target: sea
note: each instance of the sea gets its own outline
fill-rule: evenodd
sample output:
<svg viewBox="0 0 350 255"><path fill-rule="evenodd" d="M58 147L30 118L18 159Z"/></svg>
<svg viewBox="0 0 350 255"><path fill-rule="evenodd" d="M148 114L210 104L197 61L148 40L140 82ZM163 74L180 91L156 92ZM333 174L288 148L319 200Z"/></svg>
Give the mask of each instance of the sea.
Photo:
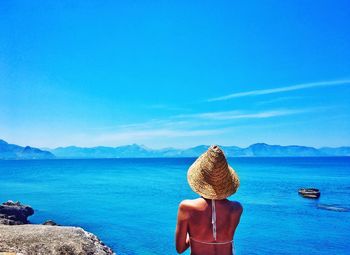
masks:
<svg viewBox="0 0 350 255"><path fill-rule="evenodd" d="M50 219L61 225L79 226L95 234L119 255L147 254L176 254L174 237L178 204L184 199L193 199L199 197L188 186L186 175L189 166L194 162L194 158L155 158L153 159L68 159L46 160L12 160L0 161L0 201L17 200L34 208L36 213L30 217L30 222L39 224ZM228 199L241 202L244 209L234 240L236 254L350 254L350 157L290 157L286 158L230 158L229 163L236 171L240 177L241 185L237 193ZM301 197L298 193L300 187L315 187L320 189L321 197L315 200Z"/></svg>

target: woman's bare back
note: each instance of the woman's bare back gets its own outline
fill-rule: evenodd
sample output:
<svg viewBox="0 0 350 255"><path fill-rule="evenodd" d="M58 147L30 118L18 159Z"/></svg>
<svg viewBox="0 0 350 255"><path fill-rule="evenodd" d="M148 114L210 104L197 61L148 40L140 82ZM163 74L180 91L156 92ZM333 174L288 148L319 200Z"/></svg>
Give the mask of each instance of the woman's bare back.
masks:
<svg viewBox="0 0 350 255"><path fill-rule="evenodd" d="M242 206L237 202L230 201L226 199L220 200L215 200L216 214L216 232L217 237L215 241L213 234L212 215L212 207L211 200L202 198L191 200L185 200L179 205L182 207L182 211L186 214L188 233L190 237L191 254L194 255L201 254L214 255L221 254L219 255L232 254L232 243L229 241L233 240L234 234L242 213ZM204 244L209 243L227 243L225 244Z"/></svg>

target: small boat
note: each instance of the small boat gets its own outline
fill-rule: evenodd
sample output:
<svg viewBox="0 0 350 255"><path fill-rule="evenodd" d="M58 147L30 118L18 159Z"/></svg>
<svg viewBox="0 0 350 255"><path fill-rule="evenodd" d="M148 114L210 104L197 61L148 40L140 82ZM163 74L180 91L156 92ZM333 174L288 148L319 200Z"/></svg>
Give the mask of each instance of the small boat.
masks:
<svg viewBox="0 0 350 255"><path fill-rule="evenodd" d="M311 198L315 199L320 197L320 193L319 189L313 188L302 188L298 190L298 193L302 196L307 198Z"/></svg>

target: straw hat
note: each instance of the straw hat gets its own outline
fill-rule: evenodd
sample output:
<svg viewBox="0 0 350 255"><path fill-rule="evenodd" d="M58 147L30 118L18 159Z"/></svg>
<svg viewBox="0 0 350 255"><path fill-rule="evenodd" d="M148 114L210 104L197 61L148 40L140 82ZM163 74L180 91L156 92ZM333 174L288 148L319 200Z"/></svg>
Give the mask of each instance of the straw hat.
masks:
<svg viewBox="0 0 350 255"><path fill-rule="evenodd" d="M229 166L227 162L224 154L220 147L216 145L213 145L194 162L190 167L187 174L187 179L189 184L193 191L197 193L205 198L210 199L223 199L235 193L239 186L239 180L237 175L233 169Z"/></svg>

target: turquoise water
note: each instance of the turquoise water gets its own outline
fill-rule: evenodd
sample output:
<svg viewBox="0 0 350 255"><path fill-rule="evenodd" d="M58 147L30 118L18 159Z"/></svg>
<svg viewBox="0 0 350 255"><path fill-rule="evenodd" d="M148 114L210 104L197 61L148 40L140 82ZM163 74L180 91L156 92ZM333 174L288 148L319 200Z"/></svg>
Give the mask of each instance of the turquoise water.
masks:
<svg viewBox="0 0 350 255"><path fill-rule="evenodd" d="M78 225L96 234L119 254L176 254L174 246L174 231L178 204L182 199L198 197L187 186L186 175L187 169L195 159L93 159L89 160L46 160L0 161L0 200L18 200L31 205L37 212L29 219L34 223L40 223L48 219L52 219L61 225ZM238 254L350 254L350 212L336 212L317 208L317 204L331 204L350 209L350 158L340 157L338 158L233 158L229 160L240 176L241 186L238 192L230 198L240 201L245 209L241 221L236 233L235 246ZM318 201L301 198L297 193L298 187L310 186L319 187L323 193Z"/></svg>

